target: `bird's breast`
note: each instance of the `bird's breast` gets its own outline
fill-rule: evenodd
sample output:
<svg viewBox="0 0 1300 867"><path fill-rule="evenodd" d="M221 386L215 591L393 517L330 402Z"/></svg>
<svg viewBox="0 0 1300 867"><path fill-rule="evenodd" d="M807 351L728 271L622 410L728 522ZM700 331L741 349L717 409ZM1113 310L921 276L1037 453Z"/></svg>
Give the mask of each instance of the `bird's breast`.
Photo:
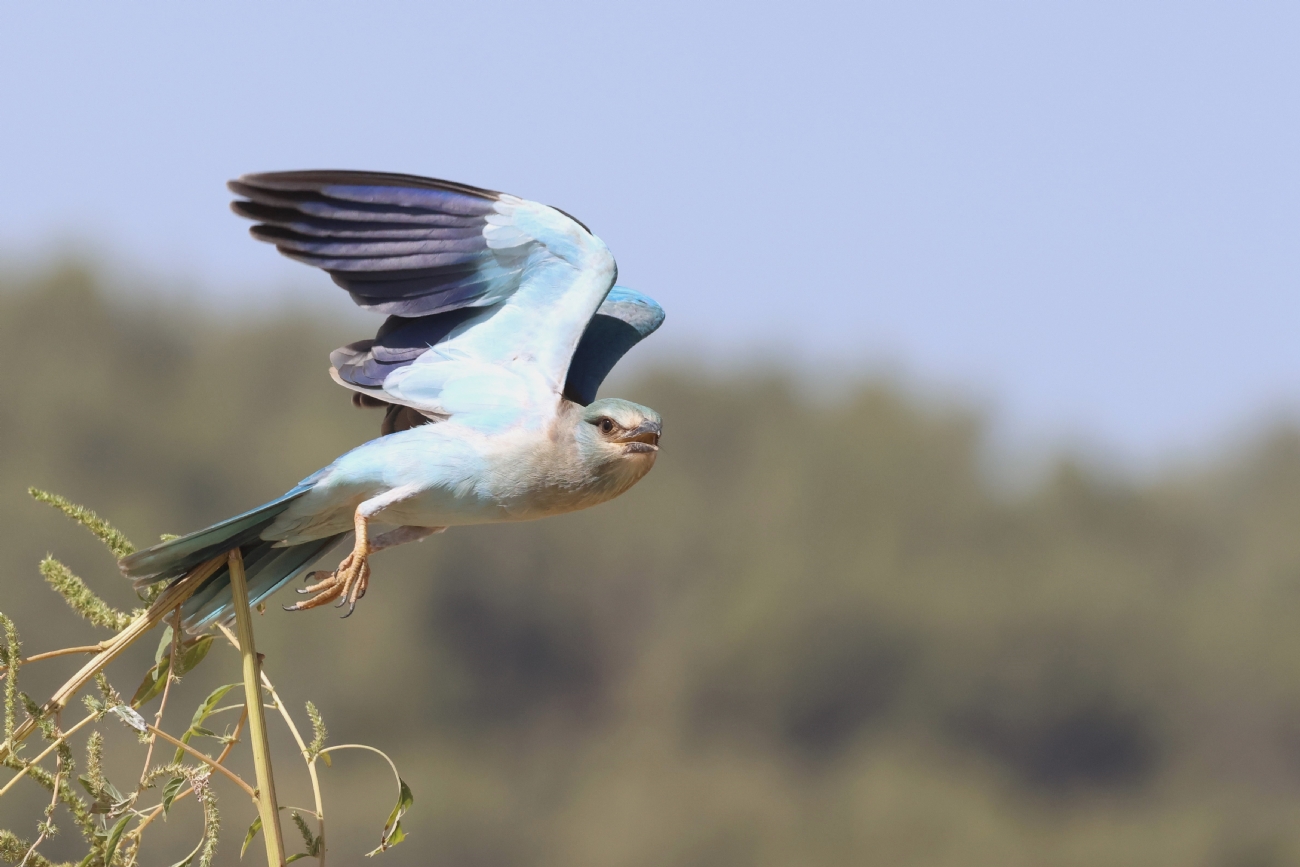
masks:
<svg viewBox="0 0 1300 867"><path fill-rule="evenodd" d="M373 493L400 486L411 486L417 493L388 506L376 517L384 523L418 526L446 526L530 520L587 508L617 497L648 471L649 462L627 462L628 466L594 467L583 460L572 435L548 429L521 430L489 436L462 430L446 422L417 428L384 438L382 461L372 461L353 473L378 482ZM361 463L357 457L347 463ZM350 507L344 517L350 521Z"/></svg>
<svg viewBox="0 0 1300 867"><path fill-rule="evenodd" d="M488 462L493 469L490 485L491 494L502 514L501 520L529 520L584 509L617 497L643 476L649 465L595 466L584 460L572 437L548 431L504 449L498 459Z"/></svg>

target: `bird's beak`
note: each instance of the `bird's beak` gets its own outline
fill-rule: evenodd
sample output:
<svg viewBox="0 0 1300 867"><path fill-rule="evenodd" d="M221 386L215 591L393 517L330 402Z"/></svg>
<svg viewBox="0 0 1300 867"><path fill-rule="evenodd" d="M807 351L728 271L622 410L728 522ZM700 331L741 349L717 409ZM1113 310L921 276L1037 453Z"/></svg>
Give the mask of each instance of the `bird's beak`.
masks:
<svg viewBox="0 0 1300 867"><path fill-rule="evenodd" d="M657 451L662 428L661 422L646 420L636 428L629 431L617 440L627 445L628 453L647 453Z"/></svg>

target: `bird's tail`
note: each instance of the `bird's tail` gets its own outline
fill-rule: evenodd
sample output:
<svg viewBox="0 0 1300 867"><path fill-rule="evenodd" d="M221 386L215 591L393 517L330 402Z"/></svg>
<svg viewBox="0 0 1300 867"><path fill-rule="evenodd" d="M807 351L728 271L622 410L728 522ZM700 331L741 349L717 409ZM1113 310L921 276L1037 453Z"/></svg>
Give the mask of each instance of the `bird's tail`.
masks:
<svg viewBox="0 0 1300 867"><path fill-rule="evenodd" d="M177 578L214 557L238 548L244 561L251 605L257 604L303 572L349 534L343 533L294 545L276 547L275 542L263 540L260 536L291 503L311 488L312 476L283 496L252 510L190 534L169 540L121 559L118 566L137 588ZM197 631L232 616L229 567L223 566L197 589L181 607L185 629Z"/></svg>

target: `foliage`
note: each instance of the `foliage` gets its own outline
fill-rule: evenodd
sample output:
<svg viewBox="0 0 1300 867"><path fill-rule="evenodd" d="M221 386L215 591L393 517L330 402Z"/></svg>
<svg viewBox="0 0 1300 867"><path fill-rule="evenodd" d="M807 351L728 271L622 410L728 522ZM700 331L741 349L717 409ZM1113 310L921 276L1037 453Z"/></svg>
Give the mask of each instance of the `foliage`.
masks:
<svg viewBox="0 0 1300 867"><path fill-rule="evenodd" d="M627 362L643 372L604 389L658 409L667 429L655 471L616 502L568 517L502 527L464 528L380 555L372 588L352 618L280 613L276 597L258 626L258 649L293 673L276 679L296 709L311 696L337 741L383 739L408 780L422 781L406 824L419 835L382 856L387 864L470 863L517 867L697 864L773 867L876 863L916 867L1271 865L1300 862L1300 533L1300 436L1293 425L1250 427L1214 451L1127 470L1094 453L1058 457L991 439L981 403L836 369L812 371L842 383L811 392L804 377L767 358L727 370L699 363L675 340L672 315L661 337L673 347L671 363L654 363L660 337L634 349ZM326 280L307 284L292 305L190 310L156 295L109 296L84 268L53 271L0 292L0 338L8 357L40 373L6 377L0 415L0 543L12 565L45 557L55 515L26 501L28 483L91 503L139 541L159 528L194 530L268 500L378 431L376 414L355 409L328 376L328 351L373 332L374 318L346 309ZM348 809L330 809L329 848L334 862L361 863L393 803L389 775L339 755L325 782L348 793ZM0 608L19 622L30 651L54 646L27 624L60 624L60 641L90 644L104 637L37 581L7 579ZM138 605L125 581L95 580L99 543L80 530L60 541L57 555L119 611ZM179 730L212 685L198 682L231 658L218 647L182 686L197 688L177 709ZM188 826L155 821L158 846L189 850ZM0 798L0 824L33 839L28 815ZM153 655L142 646L120 686L128 699ZM225 798L226 836L247 824ZM59 852L80 838L68 826L47 848ZM216 860L233 862L239 846L224 845Z"/></svg>
<svg viewBox="0 0 1300 867"><path fill-rule="evenodd" d="M34 499L52 506L89 531L107 547L115 559L120 559L135 552L135 547L122 532L100 517L91 510L73 503L61 496L44 491L34 487L29 487L28 492Z"/></svg>
<svg viewBox="0 0 1300 867"><path fill-rule="evenodd" d="M102 671L95 676L99 697L84 696L89 716L65 730L58 706L40 706L17 686L24 667L44 659L102 650L101 645L74 647L26 658L14 620L0 613L4 642L0 649L5 689L4 764L18 772L0 788L3 797L25 778L51 792L31 842L8 830L0 830L0 860L21 865L54 865L39 849L56 832L55 812L62 803L81 831L89 849L77 867L131 867L138 863L145 833L160 814L166 817L177 800L192 794L203 816L200 840L174 867L211 867L222 829L213 776L218 772L237 783L257 802L257 792L224 764L240 736L248 712L244 705L217 706L238 683L215 687L199 705L182 735L176 739L161 729L170 689L184 676L195 670L207 657L215 636L180 634L178 606L173 625L164 629L152 665L127 705ZM60 562L47 555L39 569L49 585L76 611L96 626L122 631L144 612L127 615L111 607ZM100 724L112 717L136 732L147 749L137 786L122 789L109 780L104 767L105 736ZM92 533L116 559L135 550L125 535L90 510L35 488L29 490L34 499L50 504ZM314 817L322 830L314 835L298 810L290 816L304 838L305 850L287 859L291 862L305 856L325 860L323 809L318 788ZM311 747L300 749L315 785L315 762L325 753L325 725L314 705L306 705L313 728ZM22 758L19 711L32 721L50 746L28 761ZM409 788L401 780L399 804L383 829L381 850L398 842L404 837L396 820L412 805ZM85 727L86 773L77 778L88 799L76 793L69 782L76 772L70 739ZM219 735L207 726L210 716L229 710L244 710L234 731ZM150 765L157 738L173 741L178 749L170 762L161 766ZM216 757L197 751L190 742L197 737L213 738L223 746ZM153 725L135 710L156 698L161 698ZM289 713L281 706L281 716L300 745L303 741ZM245 837L244 850L260 826L260 817ZM147 803L161 780L166 781L156 802ZM52 756L56 767L53 774L41 764ZM278 706L273 686L264 681Z"/></svg>

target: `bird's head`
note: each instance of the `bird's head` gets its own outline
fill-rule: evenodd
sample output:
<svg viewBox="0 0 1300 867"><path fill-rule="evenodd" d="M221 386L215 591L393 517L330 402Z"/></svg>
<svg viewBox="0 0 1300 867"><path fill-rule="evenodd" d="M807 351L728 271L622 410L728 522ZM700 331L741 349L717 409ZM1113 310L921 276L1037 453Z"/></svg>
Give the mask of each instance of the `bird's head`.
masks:
<svg viewBox="0 0 1300 867"><path fill-rule="evenodd" d="M655 410L621 399L603 398L583 408L577 434L581 449L588 460L601 464L617 463L643 467L642 474L650 468L656 458L662 427L661 418Z"/></svg>

